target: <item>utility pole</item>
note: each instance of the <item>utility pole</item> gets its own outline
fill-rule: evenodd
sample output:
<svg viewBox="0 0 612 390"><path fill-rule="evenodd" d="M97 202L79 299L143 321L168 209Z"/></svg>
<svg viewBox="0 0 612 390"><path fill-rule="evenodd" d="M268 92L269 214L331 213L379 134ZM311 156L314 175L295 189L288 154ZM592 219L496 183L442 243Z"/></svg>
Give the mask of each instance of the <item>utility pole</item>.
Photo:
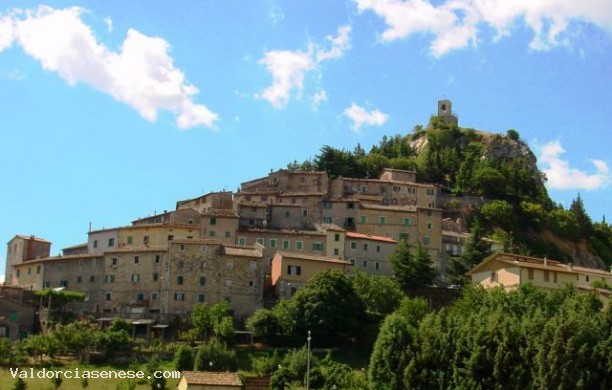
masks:
<svg viewBox="0 0 612 390"><path fill-rule="evenodd" d="M310 351L311 333L309 329L308 333L307 342L307 364L306 383L306 390L309 390L309 385L310 365Z"/></svg>

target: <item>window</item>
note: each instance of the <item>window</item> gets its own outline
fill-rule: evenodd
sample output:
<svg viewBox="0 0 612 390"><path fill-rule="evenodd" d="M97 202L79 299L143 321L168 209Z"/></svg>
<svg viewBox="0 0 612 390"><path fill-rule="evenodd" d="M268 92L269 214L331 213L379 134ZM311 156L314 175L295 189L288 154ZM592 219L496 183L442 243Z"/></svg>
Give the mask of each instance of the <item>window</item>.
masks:
<svg viewBox="0 0 612 390"><path fill-rule="evenodd" d="M380 270L380 262L375 262L375 268L377 271Z"/></svg>
<svg viewBox="0 0 612 390"><path fill-rule="evenodd" d="M376 245L376 252L379 253L381 252L381 247L380 245Z"/></svg>
<svg viewBox="0 0 612 390"><path fill-rule="evenodd" d="M158 293L156 292L152 292L151 295L151 300L154 301L158 299Z"/></svg>
<svg viewBox="0 0 612 390"><path fill-rule="evenodd" d="M138 293L136 296L136 301L144 301L144 294L142 293Z"/></svg>
<svg viewBox="0 0 612 390"><path fill-rule="evenodd" d="M144 245L148 245L149 243L149 237L150 236L146 235L143 237L143 241Z"/></svg>
<svg viewBox="0 0 612 390"><path fill-rule="evenodd" d="M264 245L264 239L260 237L256 239L256 242L259 244Z"/></svg>
<svg viewBox="0 0 612 390"><path fill-rule="evenodd" d="M295 246L297 251L298 250L303 250L303 241L296 241Z"/></svg>
<svg viewBox="0 0 612 390"><path fill-rule="evenodd" d="M354 241L351 241L350 244L350 248L351 250L355 250L357 245L358 244Z"/></svg>
<svg viewBox="0 0 612 390"><path fill-rule="evenodd" d="M361 217L360 215L359 223L362 224L368 223L367 222L367 217L363 215Z"/></svg>
<svg viewBox="0 0 612 390"><path fill-rule="evenodd" d="M19 278L20 276L20 270L16 270L16 277Z"/></svg>
<svg viewBox="0 0 612 390"><path fill-rule="evenodd" d="M308 210L304 210L306 209L302 210L302 216L308 216Z"/></svg>
<svg viewBox="0 0 612 390"><path fill-rule="evenodd" d="M225 238L229 238L231 237L231 233L230 231L226 231L225 234Z"/></svg>
<svg viewBox="0 0 612 390"><path fill-rule="evenodd" d="M98 242L99 241L95 240L93 242L93 248L97 248L98 246Z"/></svg>
<svg viewBox="0 0 612 390"><path fill-rule="evenodd" d="M216 225L216 217L211 217L210 220L210 225Z"/></svg>
<svg viewBox="0 0 612 390"><path fill-rule="evenodd" d="M155 258L155 263L159 263L160 261L161 256L160 255L156 255Z"/></svg>
<svg viewBox="0 0 612 390"><path fill-rule="evenodd" d="M108 247L113 247L114 245L114 238L109 238L108 241Z"/></svg>
<svg viewBox="0 0 612 390"><path fill-rule="evenodd" d="M368 250L368 245L369 244L365 243L363 245L363 250L366 251Z"/></svg>
<svg viewBox="0 0 612 390"><path fill-rule="evenodd" d="M544 272L544 282L549 282L550 277L549 272L550 271L546 270Z"/></svg>
<svg viewBox="0 0 612 390"><path fill-rule="evenodd" d="M206 280L205 276L200 276L199 280L199 284L200 286L204 286L206 281Z"/></svg>
<svg viewBox="0 0 612 390"><path fill-rule="evenodd" d="M301 275L301 266L296 266L288 265L287 268L287 274L290 275L297 275L297 276Z"/></svg>
<svg viewBox="0 0 612 390"><path fill-rule="evenodd" d="M256 270L257 268L257 262L252 260L250 261L249 262L249 268L252 270Z"/></svg>
<svg viewBox="0 0 612 390"><path fill-rule="evenodd" d="M133 240L132 236L128 236L127 239L127 245L132 245L133 241Z"/></svg>
<svg viewBox="0 0 612 390"><path fill-rule="evenodd" d="M90 275L89 280L89 282L93 282L95 281L95 277L94 275Z"/></svg>
<svg viewBox="0 0 612 390"><path fill-rule="evenodd" d="M105 275L105 283L114 283L115 279L115 275Z"/></svg>
<svg viewBox="0 0 612 390"><path fill-rule="evenodd" d="M174 300L177 301L184 301L185 298L184 293L175 293L174 296Z"/></svg>
<svg viewBox="0 0 612 390"><path fill-rule="evenodd" d="M325 223L329 223L329 224L333 223L333 218L328 216L324 216L323 218L323 222Z"/></svg>
<svg viewBox="0 0 612 390"><path fill-rule="evenodd" d="M254 285L254 281L250 280L252 281L249 281L249 287L253 287Z"/></svg>
<svg viewBox="0 0 612 390"><path fill-rule="evenodd" d="M434 190L432 189L427 189L426 193L428 194L426 195L434 195Z"/></svg>
<svg viewBox="0 0 612 390"><path fill-rule="evenodd" d="M362 263L362 267L364 268L368 268L368 262L367 260L363 260Z"/></svg>
<svg viewBox="0 0 612 390"><path fill-rule="evenodd" d="M492 271L491 274L491 281L494 282L498 282L498 274L494 271Z"/></svg>
<svg viewBox="0 0 612 390"><path fill-rule="evenodd" d="M277 240L275 239L271 239L270 238L269 243L270 248L276 248Z"/></svg>
<svg viewBox="0 0 612 390"><path fill-rule="evenodd" d="M432 225L433 227L432 223L428 222L430 223L427 223L427 228L428 230L432 230Z"/></svg>
<svg viewBox="0 0 612 390"><path fill-rule="evenodd" d="M556 283L557 283L557 272L555 271L553 271L553 282Z"/></svg>
<svg viewBox="0 0 612 390"><path fill-rule="evenodd" d="M291 215L290 211L285 211L285 216L286 218L290 218L291 216Z"/></svg>
<svg viewBox="0 0 612 390"><path fill-rule="evenodd" d="M208 236L212 238L215 237L216 233L215 231L209 231L209 232Z"/></svg>
<svg viewBox="0 0 612 390"><path fill-rule="evenodd" d="M205 261L201 261L200 264L200 269L205 269L207 264L206 263Z"/></svg>
<svg viewBox="0 0 612 390"><path fill-rule="evenodd" d="M167 241L173 241L174 239L174 235L168 235L167 237Z"/></svg>
<svg viewBox="0 0 612 390"><path fill-rule="evenodd" d="M426 236L423 236L423 237L422 241L424 245L429 245L430 243L430 237Z"/></svg>
<svg viewBox="0 0 612 390"><path fill-rule="evenodd" d="M28 267L28 275L31 275L31 267Z"/></svg>
<svg viewBox="0 0 612 390"><path fill-rule="evenodd" d="M228 278L225 281L225 286L227 287L231 287L233 283L232 279Z"/></svg>
<svg viewBox="0 0 612 390"><path fill-rule="evenodd" d="M134 282L138 282L140 278L139 279L139 274L132 274L131 277L131 281Z"/></svg>
<svg viewBox="0 0 612 390"><path fill-rule="evenodd" d="M528 278L529 280L533 280L534 276L534 272L532 268L528 269Z"/></svg>
<svg viewBox="0 0 612 390"><path fill-rule="evenodd" d="M229 269L233 269L234 267L234 263L233 259L228 259L226 262L226 268Z"/></svg>
<svg viewBox="0 0 612 390"><path fill-rule="evenodd" d="M199 294L198 295L198 302L200 303L204 303L205 301L205 295L201 293Z"/></svg>
<svg viewBox="0 0 612 390"><path fill-rule="evenodd" d="M328 201L324 201L323 204L323 208L326 209L331 209L332 207L332 203Z"/></svg>
<svg viewBox="0 0 612 390"><path fill-rule="evenodd" d="M337 255L335 256L339 255L339 249L338 248L334 248L334 255Z"/></svg>
<svg viewBox="0 0 612 390"><path fill-rule="evenodd" d="M316 242L312 243L312 250L315 251L322 251L323 249L323 244L319 242Z"/></svg>
<svg viewBox="0 0 612 390"><path fill-rule="evenodd" d="M335 234L334 237L334 241L339 242L340 240L340 234Z"/></svg>
<svg viewBox="0 0 612 390"><path fill-rule="evenodd" d="M411 219L407 217L404 217L403 220L403 225L405 226L409 226L411 223Z"/></svg>
<svg viewBox="0 0 612 390"><path fill-rule="evenodd" d="M112 293L109 292L105 294L105 301L111 301L112 299Z"/></svg>
<svg viewBox="0 0 612 390"><path fill-rule="evenodd" d="M355 208L355 204L351 202L349 203L347 203L346 208L349 209L353 209Z"/></svg>
<svg viewBox="0 0 612 390"><path fill-rule="evenodd" d="M283 240L283 249L289 249L290 247L290 241L288 240Z"/></svg>
<svg viewBox="0 0 612 390"><path fill-rule="evenodd" d="M116 258L112 258L111 261L111 265L117 265L118 259Z"/></svg>
<svg viewBox="0 0 612 390"><path fill-rule="evenodd" d="M244 237L239 237L238 240L238 244L242 246L245 246L247 242L246 238Z"/></svg>
<svg viewBox="0 0 612 390"><path fill-rule="evenodd" d="M139 264L139 256L134 256L134 264Z"/></svg>
<svg viewBox="0 0 612 390"><path fill-rule="evenodd" d="M386 217L384 216L380 216L379 219L379 223L380 225L384 225L386 222Z"/></svg>
<svg viewBox="0 0 612 390"><path fill-rule="evenodd" d="M77 283L80 283L78 284L82 283L82 278L83 277L79 276L77 278Z"/></svg>
<svg viewBox="0 0 612 390"><path fill-rule="evenodd" d="M590 281L590 277L591 276L587 275L584 277L586 278L586 282L589 282Z"/></svg>
<svg viewBox="0 0 612 390"><path fill-rule="evenodd" d="M153 273L152 276L152 281L158 281L159 277L158 273Z"/></svg>
<svg viewBox="0 0 612 390"><path fill-rule="evenodd" d="M353 267L356 263L355 259L350 259L350 262Z"/></svg>
<svg viewBox="0 0 612 390"><path fill-rule="evenodd" d="M184 281L184 277L182 275L178 275L180 276L177 276L177 284L179 285L183 285Z"/></svg>
<svg viewBox="0 0 612 390"><path fill-rule="evenodd" d="M37 265L36 270L36 274L40 274L41 266L39 265Z"/></svg>

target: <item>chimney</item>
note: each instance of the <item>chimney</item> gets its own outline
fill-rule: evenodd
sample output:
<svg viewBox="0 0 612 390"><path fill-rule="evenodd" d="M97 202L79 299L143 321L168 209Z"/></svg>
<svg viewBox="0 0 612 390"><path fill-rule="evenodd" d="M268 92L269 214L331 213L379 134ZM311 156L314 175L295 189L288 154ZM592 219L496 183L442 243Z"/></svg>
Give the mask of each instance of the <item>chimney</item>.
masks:
<svg viewBox="0 0 612 390"><path fill-rule="evenodd" d="M573 268L573 265L570 261L568 264L569 271L570 270L574 269Z"/></svg>
<svg viewBox="0 0 612 390"><path fill-rule="evenodd" d="M544 260L544 266L547 266L548 264L547 258L545 255Z"/></svg>

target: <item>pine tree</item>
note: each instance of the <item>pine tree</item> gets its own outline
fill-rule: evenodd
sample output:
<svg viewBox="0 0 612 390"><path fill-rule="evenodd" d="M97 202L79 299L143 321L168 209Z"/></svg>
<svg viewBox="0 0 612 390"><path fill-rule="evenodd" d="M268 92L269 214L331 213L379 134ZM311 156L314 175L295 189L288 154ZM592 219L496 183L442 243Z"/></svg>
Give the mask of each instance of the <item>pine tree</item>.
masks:
<svg viewBox="0 0 612 390"><path fill-rule="evenodd" d="M416 255L411 254L411 247L404 240L397 244L396 251L390 257L391 262L394 269L395 277L403 289L413 289L431 284L435 280L436 274L432 266L432 262L431 258L424 248L420 244L417 248Z"/></svg>

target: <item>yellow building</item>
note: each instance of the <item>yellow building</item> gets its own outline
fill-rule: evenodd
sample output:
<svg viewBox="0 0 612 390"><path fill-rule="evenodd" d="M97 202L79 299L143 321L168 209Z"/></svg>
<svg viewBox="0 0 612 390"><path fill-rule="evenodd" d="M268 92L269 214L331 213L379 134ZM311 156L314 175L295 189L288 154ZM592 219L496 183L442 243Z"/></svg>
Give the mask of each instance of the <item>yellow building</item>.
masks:
<svg viewBox="0 0 612 390"><path fill-rule="evenodd" d="M327 270L332 269L338 270L344 273L348 273L351 268L350 262L337 258L294 252L278 251L272 261L272 284L277 295L282 298L288 298L293 294L317 273Z"/></svg>
<svg viewBox="0 0 612 390"><path fill-rule="evenodd" d="M243 385L237 373L227 372L202 372L184 371L178 384L177 388L180 390L223 390L242 389Z"/></svg>
<svg viewBox="0 0 612 390"><path fill-rule="evenodd" d="M568 284L574 285L578 287L589 287L592 282L600 280L612 285L612 273L603 270L574 266L551 260L504 253L494 253L467 273L472 278L472 283L481 285L487 288L501 286L505 289L514 289L520 285L529 283L539 288L550 289L561 288Z"/></svg>

